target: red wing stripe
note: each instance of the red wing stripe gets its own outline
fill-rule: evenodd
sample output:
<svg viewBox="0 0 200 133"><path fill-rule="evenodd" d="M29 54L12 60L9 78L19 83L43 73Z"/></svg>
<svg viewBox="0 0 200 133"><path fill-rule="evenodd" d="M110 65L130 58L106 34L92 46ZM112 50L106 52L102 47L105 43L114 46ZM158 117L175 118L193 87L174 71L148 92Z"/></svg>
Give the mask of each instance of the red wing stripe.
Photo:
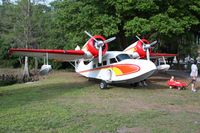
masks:
<svg viewBox="0 0 200 133"><path fill-rule="evenodd" d="M177 54L173 54L161 53L151 53L150 56L165 56L169 57L170 55L170 57L177 56Z"/></svg>
<svg viewBox="0 0 200 133"><path fill-rule="evenodd" d="M85 54L84 51L80 50L66 50L66 53L69 54L80 55L84 55Z"/></svg>
<svg viewBox="0 0 200 133"><path fill-rule="evenodd" d="M80 55L84 55L84 51L80 50L64 50L54 49L56 50L52 49L26 49L16 48L18 49L11 48L9 51L10 55L11 54L15 52L31 52L35 53L33 52L38 53L46 53L61 54L65 54Z"/></svg>

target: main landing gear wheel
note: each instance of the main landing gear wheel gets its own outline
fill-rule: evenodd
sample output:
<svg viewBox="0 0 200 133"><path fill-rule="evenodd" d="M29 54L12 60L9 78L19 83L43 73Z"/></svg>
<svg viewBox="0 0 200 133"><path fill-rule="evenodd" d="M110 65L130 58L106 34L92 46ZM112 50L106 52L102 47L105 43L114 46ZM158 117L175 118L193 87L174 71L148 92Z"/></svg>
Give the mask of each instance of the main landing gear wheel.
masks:
<svg viewBox="0 0 200 133"><path fill-rule="evenodd" d="M100 89L106 89L107 87L107 82L105 81L101 81L99 85Z"/></svg>

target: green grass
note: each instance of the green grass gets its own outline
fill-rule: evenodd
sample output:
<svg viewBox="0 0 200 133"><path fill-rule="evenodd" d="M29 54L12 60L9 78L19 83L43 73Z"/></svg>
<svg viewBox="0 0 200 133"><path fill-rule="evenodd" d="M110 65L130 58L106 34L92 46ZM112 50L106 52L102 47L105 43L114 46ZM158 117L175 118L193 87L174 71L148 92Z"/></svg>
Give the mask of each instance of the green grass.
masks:
<svg viewBox="0 0 200 133"><path fill-rule="evenodd" d="M120 87L112 86L107 90L100 90L97 83L89 82L84 78L72 72L56 72L43 79L38 82L27 84L17 84L8 86L0 87L0 132L4 133L9 132L55 132L69 132L76 133L83 132L87 133L100 132L134 132L173 133L182 132L180 133L196 132L200 132L200 92L194 93L188 90L178 91L169 89L163 84L161 85L154 82L147 88L139 88L130 89L127 87Z"/></svg>

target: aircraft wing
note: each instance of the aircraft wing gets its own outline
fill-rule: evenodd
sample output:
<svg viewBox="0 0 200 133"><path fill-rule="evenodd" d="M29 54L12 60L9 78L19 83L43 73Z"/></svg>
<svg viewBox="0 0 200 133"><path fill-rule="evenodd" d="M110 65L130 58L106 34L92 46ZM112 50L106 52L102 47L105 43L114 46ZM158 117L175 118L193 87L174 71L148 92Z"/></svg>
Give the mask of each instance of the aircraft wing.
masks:
<svg viewBox="0 0 200 133"><path fill-rule="evenodd" d="M165 58L173 57L177 56L177 54L173 54L163 53L150 53L150 58L154 58L167 57Z"/></svg>
<svg viewBox="0 0 200 133"><path fill-rule="evenodd" d="M53 59L61 61L74 61L78 59L85 58L87 58L88 55L89 54L82 50L67 50L51 49L34 49L18 48L12 48L10 49L9 50L9 54L25 56L32 57L37 57L41 58L49 56L48 57L48 59Z"/></svg>

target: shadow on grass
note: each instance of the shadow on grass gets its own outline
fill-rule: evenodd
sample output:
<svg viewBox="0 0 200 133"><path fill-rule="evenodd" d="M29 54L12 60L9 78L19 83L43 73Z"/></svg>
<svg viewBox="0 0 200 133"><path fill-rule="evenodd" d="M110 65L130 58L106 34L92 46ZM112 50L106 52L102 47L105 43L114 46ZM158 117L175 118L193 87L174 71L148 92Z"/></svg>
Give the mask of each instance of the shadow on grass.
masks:
<svg viewBox="0 0 200 133"><path fill-rule="evenodd" d="M132 84L125 84L121 83L120 85L120 83L108 84L108 88L106 89L112 89L116 87L120 87L126 89L152 89L150 90L155 89L164 89L168 88L168 86L163 84L164 85L158 84L155 83L160 82L167 81L166 79L162 79L162 81L157 80L153 81L155 80L148 80L146 81L148 85L146 86L139 86L139 85L138 83ZM98 80L90 80L88 81L92 84L98 84L101 82Z"/></svg>
<svg viewBox="0 0 200 133"><path fill-rule="evenodd" d="M8 86L16 83L18 81L0 81L0 87L4 86Z"/></svg>
<svg viewBox="0 0 200 133"><path fill-rule="evenodd" d="M168 87L165 85L156 84L152 83L150 83L146 86L140 86L136 85L124 84L111 84L110 88L112 88L116 86L117 87L121 87L127 89L145 89L149 90L160 89L165 89Z"/></svg>
<svg viewBox="0 0 200 133"><path fill-rule="evenodd" d="M6 108L6 109L24 105L29 104L32 102L40 102L40 101L53 99L57 97L61 96L65 94L70 96L71 95L81 95L81 90L89 88L87 87L93 85L91 84L86 81L82 82L78 82L62 83L57 83L44 85L32 86L24 87L17 89L7 90L0 92L0 108Z"/></svg>

